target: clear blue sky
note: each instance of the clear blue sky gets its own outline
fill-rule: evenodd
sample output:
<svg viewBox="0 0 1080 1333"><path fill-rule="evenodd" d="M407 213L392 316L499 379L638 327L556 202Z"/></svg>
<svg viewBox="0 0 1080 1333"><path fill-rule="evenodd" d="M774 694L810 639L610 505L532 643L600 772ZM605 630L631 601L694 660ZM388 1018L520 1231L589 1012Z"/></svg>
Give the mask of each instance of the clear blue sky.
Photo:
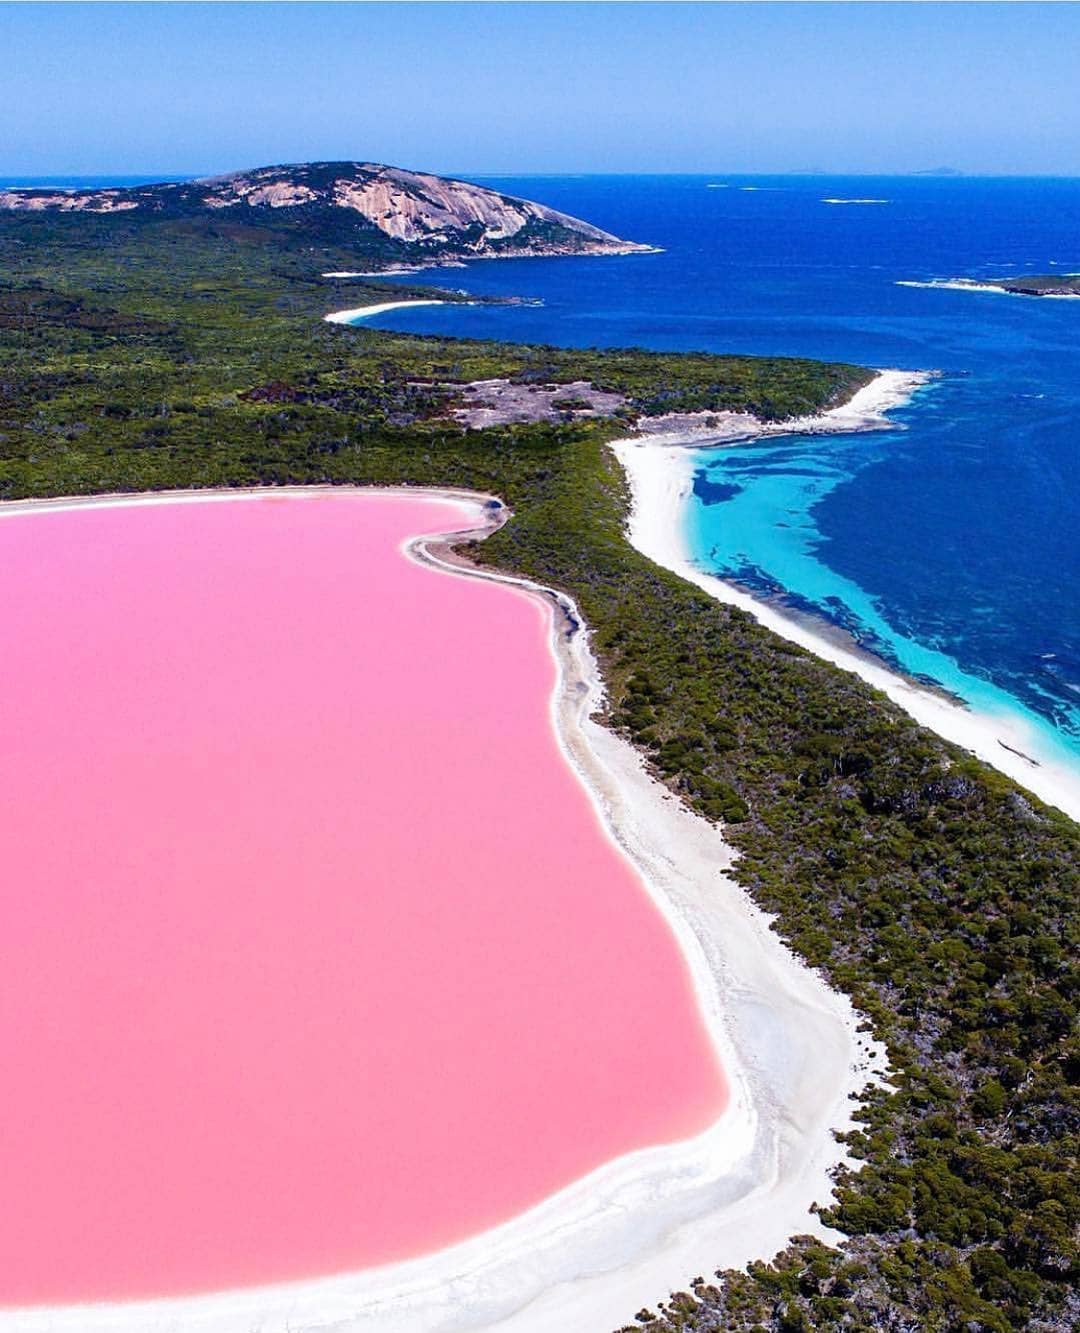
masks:
<svg viewBox="0 0 1080 1333"><path fill-rule="evenodd" d="M1080 173L1080 4L961 4L450 4L0 5L0 175L212 172L278 162L355 157L460 174L601 171L905 171L951 165L971 173Z"/></svg>

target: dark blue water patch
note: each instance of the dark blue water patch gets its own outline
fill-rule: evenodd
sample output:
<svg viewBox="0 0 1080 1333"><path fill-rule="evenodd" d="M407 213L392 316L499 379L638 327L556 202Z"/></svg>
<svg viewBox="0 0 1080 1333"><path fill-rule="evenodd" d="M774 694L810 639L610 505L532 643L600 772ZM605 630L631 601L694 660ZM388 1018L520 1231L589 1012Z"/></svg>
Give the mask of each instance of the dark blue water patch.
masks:
<svg viewBox="0 0 1080 1333"><path fill-rule="evenodd" d="M715 547L718 573L754 568L762 590L783 589L793 604L842 623L876 651L978 703L1008 700L1039 718L1080 755L1080 596L1080 303L898 285L947 277L1080 270L1080 180L717 176L500 179L485 182L508 193L538 198L626 237L664 247L663 254L499 262L430 272L433 284L540 298L540 307L425 307L377 321L396 328L574 346L627 346L847 360L869 365L945 370L950 376L894 416L905 429L869 435L752 442L726 449L695 484L690 525L700 559ZM827 198L883 198L881 205L829 205Z"/></svg>
<svg viewBox="0 0 1080 1333"><path fill-rule="evenodd" d="M941 682L932 675L910 670L896 654L890 642L873 632L848 607L841 598L827 595L818 600L807 598L786 588L760 566L750 564L732 565L721 560L719 551L710 552L713 571L722 573L727 581L757 595L771 604L805 618L809 622L823 622L841 632L852 646L871 655L910 678L935 687L941 687Z"/></svg>
<svg viewBox="0 0 1080 1333"><path fill-rule="evenodd" d="M708 472L704 469L700 469L695 473L692 490L695 497L704 505L717 504L730 500L739 494L740 488L733 484L724 482L720 483L710 480Z"/></svg>

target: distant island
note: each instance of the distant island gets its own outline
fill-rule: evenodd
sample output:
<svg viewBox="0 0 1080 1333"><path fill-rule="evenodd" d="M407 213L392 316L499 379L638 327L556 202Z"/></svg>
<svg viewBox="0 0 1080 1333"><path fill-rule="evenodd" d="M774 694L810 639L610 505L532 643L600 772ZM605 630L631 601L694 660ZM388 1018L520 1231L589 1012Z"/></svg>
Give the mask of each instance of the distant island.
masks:
<svg viewBox="0 0 1080 1333"><path fill-rule="evenodd" d="M543 255L615 255L652 251L655 247L627 241L557 210L467 182L380 164L350 161L270 166L207 179L109 188L0 188L0 210L33 213L94 215L113 230L152 229L159 233L199 233L248 244L273 244L290 249L320 247L380 270L405 262Z"/></svg>
<svg viewBox="0 0 1080 1333"><path fill-rule="evenodd" d="M1080 274L1063 274L1059 275L1028 275L1021 277L1005 277L974 280L966 279L956 279L954 285L979 289L989 288L1019 295L1039 297L1080 297Z"/></svg>
<svg viewBox="0 0 1080 1333"><path fill-rule="evenodd" d="M1030 275L1006 277L967 278L963 277L925 280L906 280L896 283L902 286L974 291L1002 292L1013 295L1053 298L1080 298L1080 274L1060 274L1056 275Z"/></svg>

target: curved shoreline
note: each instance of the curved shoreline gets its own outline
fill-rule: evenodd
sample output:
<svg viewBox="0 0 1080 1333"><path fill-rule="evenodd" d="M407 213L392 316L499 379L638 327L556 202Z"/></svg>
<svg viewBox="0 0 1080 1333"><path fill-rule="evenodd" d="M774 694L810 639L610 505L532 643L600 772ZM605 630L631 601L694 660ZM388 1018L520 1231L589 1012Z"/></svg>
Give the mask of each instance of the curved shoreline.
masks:
<svg viewBox="0 0 1080 1333"><path fill-rule="evenodd" d="M323 317L324 322L343 325L351 325L360 319L377 315L403 308L447 304L441 299L417 299L378 303L366 306L332 312Z"/></svg>
<svg viewBox="0 0 1080 1333"><path fill-rule="evenodd" d="M586 1332L605 1333L631 1319L635 1310L716 1269L772 1256L794 1232L828 1234L809 1208L830 1196L829 1170L845 1157L829 1131L850 1126L851 1097L884 1071L883 1052L858 1032L859 1019L848 1002L795 957L769 929L768 919L725 873L732 855L718 828L688 810L646 772L642 758L630 744L591 719L604 689L574 601L533 582L466 565L451 551L455 540L488 535L508 514L489 497L447 488L285 487L18 502L0 508L0 518L83 506L215 502L267 495L345 494L426 497L475 512L477 526L407 540L402 552L445 576L486 578L542 601L551 616L549 645L559 672L550 707L554 732L608 836L626 853L680 943L731 1090L729 1105L711 1128L694 1139L618 1157L507 1223L440 1252L362 1272L203 1295L138 1302L0 1311L0 1330L109 1333L188 1328L210 1333L297 1333L327 1326L394 1333L484 1329L510 1333L546 1333L562 1318ZM679 848L677 865L666 849Z"/></svg>
<svg viewBox="0 0 1080 1333"><path fill-rule="evenodd" d="M1016 718L977 711L901 674L873 655L836 641L827 632L697 566L684 534L684 515L696 467L691 446L701 447L769 435L878 429L890 425L884 413L903 403L930 378L924 373L886 370L843 406L818 417L741 429L726 434L714 432L707 441L701 433L616 440L611 446L627 476L633 501L627 535L632 544L645 556L691 582L719 600L748 611L760 624L881 690L913 718L948 741L960 745L1074 819L1080 820L1080 776L1063 764L1039 755L1039 741Z"/></svg>

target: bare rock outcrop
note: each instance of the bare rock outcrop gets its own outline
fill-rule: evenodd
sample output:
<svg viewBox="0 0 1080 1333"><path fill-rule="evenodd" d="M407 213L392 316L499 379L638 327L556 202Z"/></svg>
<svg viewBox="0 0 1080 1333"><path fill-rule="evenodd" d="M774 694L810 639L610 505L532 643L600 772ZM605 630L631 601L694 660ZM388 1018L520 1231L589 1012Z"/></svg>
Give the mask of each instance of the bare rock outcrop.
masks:
<svg viewBox="0 0 1080 1333"><path fill-rule="evenodd" d="M201 180L105 189L0 189L0 209L38 212L49 211L102 213L123 212L150 219L195 215L229 217L257 226L289 225L296 232L336 244L362 244L365 237L392 261L407 257L484 257L544 254L625 254L653 248L624 240L593 225L539 203L510 196L470 182L366 162L331 162L269 167Z"/></svg>

